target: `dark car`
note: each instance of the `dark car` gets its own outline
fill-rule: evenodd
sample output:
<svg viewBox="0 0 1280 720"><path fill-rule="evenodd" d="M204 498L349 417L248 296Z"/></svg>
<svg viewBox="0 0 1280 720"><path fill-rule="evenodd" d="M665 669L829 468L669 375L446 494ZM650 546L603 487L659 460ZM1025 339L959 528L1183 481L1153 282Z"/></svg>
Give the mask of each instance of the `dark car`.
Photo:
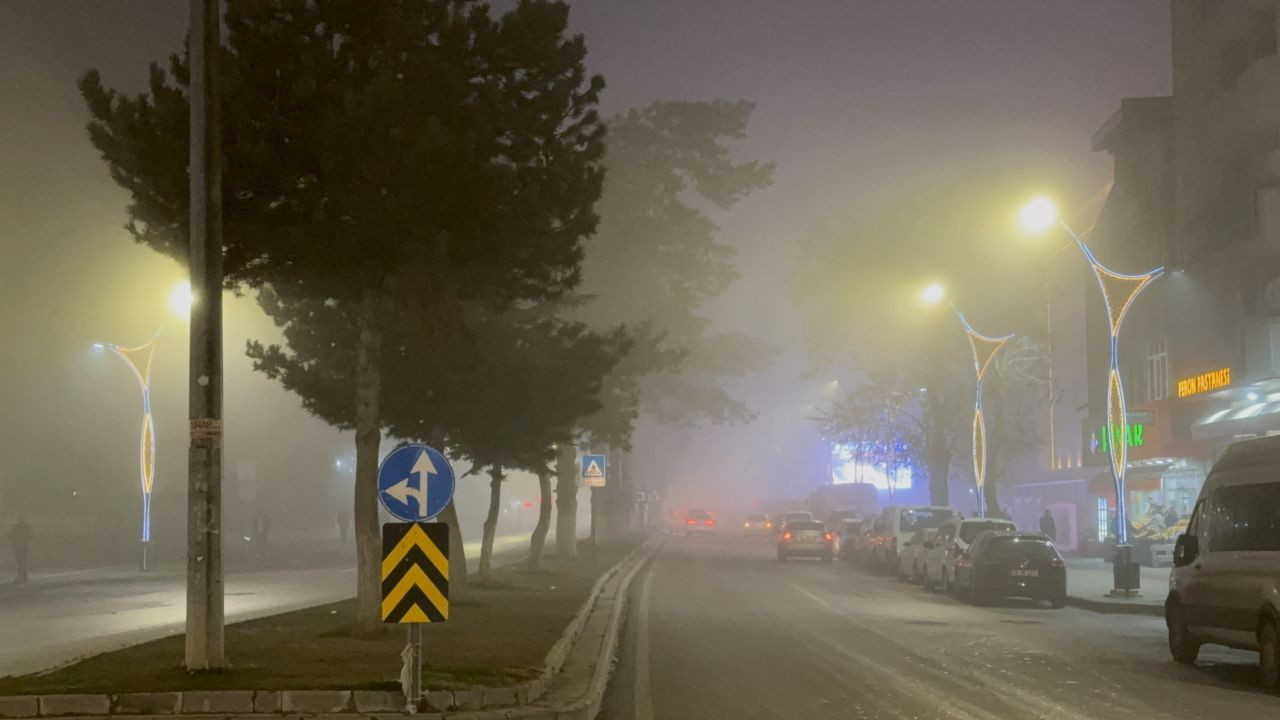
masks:
<svg viewBox="0 0 1280 720"><path fill-rule="evenodd" d="M1065 563L1050 539L1042 534L1012 531L994 532L989 531L978 536L966 552L956 562L955 592L958 597L977 603L997 598L1016 597L1028 597L1036 601L1046 600L1055 608L1064 607L1066 598L1066 576Z"/></svg>
<svg viewBox="0 0 1280 720"><path fill-rule="evenodd" d="M821 522L801 520L787 523L778 539L777 546L777 559L784 562L792 557L818 557L825 563L831 563L834 557L834 537Z"/></svg>
<svg viewBox="0 0 1280 720"><path fill-rule="evenodd" d="M715 534L715 528L716 524L713 516L709 511L699 508L687 510L685 524L685 532L688 537L697 534Z"/></svg>

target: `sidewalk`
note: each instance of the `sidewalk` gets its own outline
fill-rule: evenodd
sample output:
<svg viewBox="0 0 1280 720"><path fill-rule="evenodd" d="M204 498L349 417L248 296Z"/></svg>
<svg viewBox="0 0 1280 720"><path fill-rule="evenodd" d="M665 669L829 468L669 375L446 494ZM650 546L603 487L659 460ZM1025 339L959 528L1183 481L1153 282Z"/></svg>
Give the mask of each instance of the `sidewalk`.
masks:
<svg viewBox="0 0 1280 720"><path fill-rule="evenodd" d="M1068 604L1097 612L1162 616L1164 601L1167 593L1170 569L1140 566L1140 594L1133 598L1113 598L1108 596L1114 585L1112 564L1101 558L1077 557L1067 556L1066 560Z"/></svg>

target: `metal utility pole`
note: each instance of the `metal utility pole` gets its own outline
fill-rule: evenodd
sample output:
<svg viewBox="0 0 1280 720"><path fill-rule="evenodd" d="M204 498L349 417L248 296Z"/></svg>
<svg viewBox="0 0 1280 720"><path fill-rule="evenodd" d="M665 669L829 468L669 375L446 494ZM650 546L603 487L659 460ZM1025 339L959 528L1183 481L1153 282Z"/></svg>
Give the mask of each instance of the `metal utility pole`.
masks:
<svg viewBox="0 0 1280 720"><path fill-rule="evenodd" d="M187 587L185 666L190 672L225 669L223 578L221 524L222 436L222 241L220 143L216 64L220 42L220 0L190 0L190 87L190 143L189 147L190 227L189 270L194 299L190 322L189 417Z"/></svg>

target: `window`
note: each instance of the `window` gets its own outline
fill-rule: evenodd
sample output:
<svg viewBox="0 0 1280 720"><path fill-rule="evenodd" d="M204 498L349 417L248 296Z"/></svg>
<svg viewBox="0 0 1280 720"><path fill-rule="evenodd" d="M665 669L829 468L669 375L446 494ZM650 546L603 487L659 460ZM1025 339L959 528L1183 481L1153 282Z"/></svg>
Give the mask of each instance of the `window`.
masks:
<svg viewBox="0 0 1280 720"><path fill-rule="evenodd" d="M936 528L954 516L953 511L938 509L921 509L919 510L906 510L902 512L900 523L902 531L910 531L919 529Z"/></svg>
<svg viewBox="0 0 1280 720"><path fill-rule="evenodd" d="M998 521L985 521L981 522L965 523L960 527L960 539L965 542L971 542L982 533L988 531L1010 531L1017 530L1013 523Z"/></svg>
<svg viewBox="0 0 1280 720"><path fill-rule="evenodd" d="M1280 551L1280 482L1240 485L1223 488L1214 493L1215 515L1211 524L1212 539L1211 548L1216 551L1238 552L1261 551Z"/></svg>
<svg viewBox="0 0 1280 720"><path fill-rule="evenodd" d="M1170 383L1169 378L1169 364L1166 338L1161 338L1148 345L1146 364L1146 401L1164 400L1168 396Z"/></svg>

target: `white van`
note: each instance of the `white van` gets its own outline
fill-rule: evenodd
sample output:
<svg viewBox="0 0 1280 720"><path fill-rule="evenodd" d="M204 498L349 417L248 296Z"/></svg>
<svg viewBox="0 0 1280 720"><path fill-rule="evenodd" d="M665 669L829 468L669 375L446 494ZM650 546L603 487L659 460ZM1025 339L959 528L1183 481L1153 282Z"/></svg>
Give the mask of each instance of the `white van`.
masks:
<svg viewBox="0 0 1280 720"><path fill-rule="evenodd" d="M1210 471L1192 514L1186 533L1177 539L1165 613L1170 651L1176 661L1193 664L1203 643L1259 651L1263 686L1272 691L1280 691L1280 435L1237 442L1229 446Z"/></svg>
<svg viewBox="0 0 1280 720"><path fill-rule="evenodd" d="M898 551L918 530L937 529L947 521L961 516L960 511L948 506L927 506L921 507L889 506L882 510L866 539L866 550L871 568L893 573L898 565Z"/></svg>

